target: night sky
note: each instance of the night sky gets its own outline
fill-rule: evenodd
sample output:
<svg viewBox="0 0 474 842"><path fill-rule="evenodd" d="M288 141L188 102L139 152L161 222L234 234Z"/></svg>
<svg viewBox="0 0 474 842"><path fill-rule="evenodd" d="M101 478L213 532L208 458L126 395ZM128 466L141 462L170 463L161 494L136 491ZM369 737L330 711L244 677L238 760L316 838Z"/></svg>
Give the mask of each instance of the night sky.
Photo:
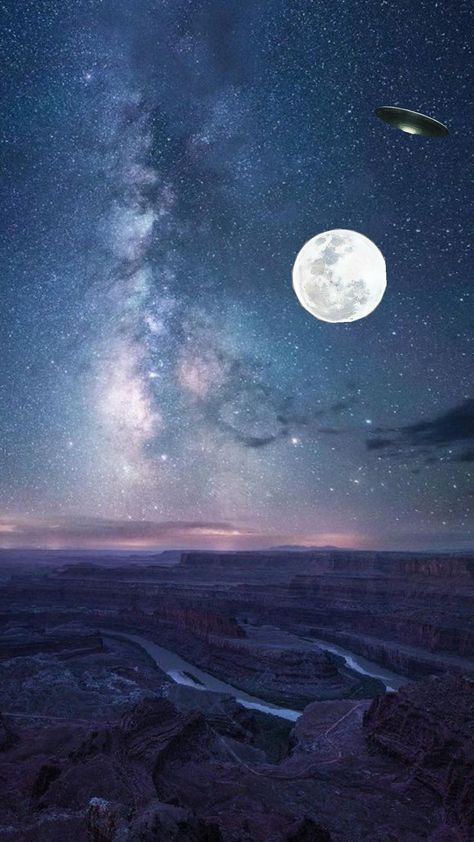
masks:
<svg viewBox="0 0 474 842"><path fill-rule="evenodd" d="M317 0L1 0L1 39L0 202L0 546L107 547L197 546L242 547L299 543L358 547L457 548L472 546L473 401L471 392L473 161L472 51L473 7L469 2ZM386 257L388 286L382 304L368 317L348 325L317 321L299 305L290 282L295 255L309 237L332 228L355 229L372 239ZM379 105L403 105L435 116L450 126L449 138L433 139L404 134L378 120L373 111Z"/></svg>

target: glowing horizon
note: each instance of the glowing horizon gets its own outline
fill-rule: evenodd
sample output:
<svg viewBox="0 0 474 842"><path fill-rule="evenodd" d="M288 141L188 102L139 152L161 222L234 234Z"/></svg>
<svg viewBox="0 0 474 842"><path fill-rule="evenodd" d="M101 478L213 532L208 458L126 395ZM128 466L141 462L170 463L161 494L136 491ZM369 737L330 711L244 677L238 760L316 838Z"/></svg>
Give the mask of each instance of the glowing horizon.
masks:
<svg viewBox="0 0 474 842"><path fill-rule="evenodd" d="M126 551L199 550L220 551L261 550L284 546L316 548L332 547L342 549L367 550L414 549L433 549L433 536L425 534L405 534L378 536L340 531L292 532L259 529L227 523L131 520L79 517L47 518L29 518L19 516L15 518L0 518L0 549L4 551L12 550L79 551ZM470 546L460 535L445 536L442 546L462 551Z"/></svg>

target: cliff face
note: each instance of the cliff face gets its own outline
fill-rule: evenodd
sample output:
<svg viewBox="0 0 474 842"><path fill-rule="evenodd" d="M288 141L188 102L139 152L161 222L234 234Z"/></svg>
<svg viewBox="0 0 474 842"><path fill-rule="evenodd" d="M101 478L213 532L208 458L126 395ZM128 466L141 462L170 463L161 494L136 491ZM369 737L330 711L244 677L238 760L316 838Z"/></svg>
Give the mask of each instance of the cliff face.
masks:
<svg viewBox="0 0 474 842"><path fill-rule="evenodd" d="M441 578L467 582L474 579L474 564L471 556L442 556L434 557L425 555L421 557L402 560L397 565L399 574Z"/></svg>
<svg viewBox="0 0 474 842"><path fill-rule="evenodd" d="M235 619L223 613L204 606L175 603L168 604L164 603L160 606L160 610L156 613L156 617L159 622L190 631L197 636L205 639L212 636L235 638L245 638L245 632Z"/></svg>
<svg viewBox="0 0 474 842"><path fill-rule="evenodd" d="M19 635L9 637L3 636L0 643L0 660L4 660L28 656L32 656L42 653L52 653L64 658L90 654L102 651L103 647L103 642L99 633L85 633L78 630L71 630L69 634L39 633L35 636L26 633L23 640Z"/></svg>
<svg viewBox="0 0 474 842"><path fill-rule="evenodd" d="M463 677L446 676L432 678L418 684L407 685L397 693L378 697L373 701L364 718L365 731L371 744L400 760L413 770L414 775L438 794L442 801L446 818L460 825L469 836L474 832L474 681Z"/></svg>
<svg viewBox="0 0 474 842"><path fill-rule="evenodd" d="M286 595L282 595L279 616L296 631L295 622L308 627L315 636L331 640L413 677L443 671L448 668L469 669L469 660L474 656L474 582L472 557L432 557L387 558L383 555L378 559L359 560L358 573L348 571L353 562L340 559L337 563L338 573L322 570L296 575L289 584ZM454 664L453 658L465 659L465 663ZM269 605L269 616L276 616Z"/></svg>
<svg viewBox="0 0 474 842"><path fill-rule="evenodd" d="M205 572L209 577L213 572L235 577L247 571L283 572L287 575L292 572L354 574L366 573L393 576L413 576L447 578L462 581L474 580L474 560L470 554L425 554L339 550L316 550L298 551L284 550L286 551L208 552L183 552L180 565L189 572Z"/></svg>
<svg viewBox="0 0 474 842"><path fill-rule="evenodd" d="M184 553L178 574L190 584L198 577L201 583L216 581L233 583L235 601L241 598L240 616L249 615L298 632L310 633L342 644L355 640L354 651L367 656L382 651L382 663L413 677L447 669L450 656L467 659L474 657L474 558L468 554L418 554L313 550L301 552L288 551L253 553ZM430 653L448 656L444 661L429 657ZM405 646L424 651L420 653L406 651ZM218 599L225 600L225 594L221 591ZM460 669L469 667L459 664Z"/></svg>

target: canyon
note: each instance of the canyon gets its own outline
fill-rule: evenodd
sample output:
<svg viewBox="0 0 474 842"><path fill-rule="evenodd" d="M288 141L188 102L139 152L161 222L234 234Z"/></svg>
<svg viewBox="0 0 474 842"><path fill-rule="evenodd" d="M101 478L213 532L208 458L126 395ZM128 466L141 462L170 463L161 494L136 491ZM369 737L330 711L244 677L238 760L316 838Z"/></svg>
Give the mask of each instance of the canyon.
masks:
<svg viewBox="0 0 474 842"><path fill-rule="evenodd" d="M100 553L23 552L20 560L0 552L0 774L2 781L0 839L45 841L68 838L110 842L156 839L276 842L384 840L468 842L474 832L474 558L468 554L424 554L278 549L258 552L191 552L101 557Z"/></svg>

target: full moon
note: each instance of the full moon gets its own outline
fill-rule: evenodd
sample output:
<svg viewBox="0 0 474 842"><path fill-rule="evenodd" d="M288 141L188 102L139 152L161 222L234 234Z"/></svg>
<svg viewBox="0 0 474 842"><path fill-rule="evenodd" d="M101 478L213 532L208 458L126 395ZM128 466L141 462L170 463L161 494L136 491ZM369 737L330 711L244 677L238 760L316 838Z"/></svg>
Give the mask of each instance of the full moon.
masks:
<svg viewBox="0 0 474 842"><path fill-rule="evenodd" d="M330 323L350 322L366 317L380 304L386 288L386 269L384 257L379 249L370 239L355 231L342 229L336 229L318 234L306 242L296 257L292 275L294 291L301 305L316 318Z"/></svg>

